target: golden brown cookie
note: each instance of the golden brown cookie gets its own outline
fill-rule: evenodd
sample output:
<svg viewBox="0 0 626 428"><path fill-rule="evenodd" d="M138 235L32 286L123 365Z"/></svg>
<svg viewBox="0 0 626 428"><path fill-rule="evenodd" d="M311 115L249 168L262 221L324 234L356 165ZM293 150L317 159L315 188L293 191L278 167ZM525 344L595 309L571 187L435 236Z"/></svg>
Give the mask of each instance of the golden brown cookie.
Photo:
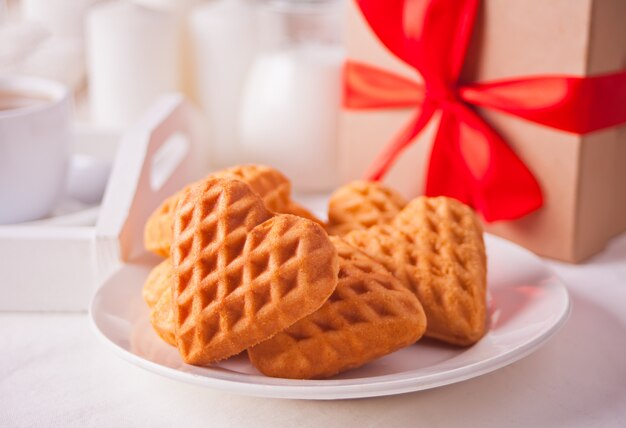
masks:
<svg viewBox="0 0 626 428"><path fill-rule="evenodd" d="M171 259L168 258L152 269L152 270L148 276L142 290L142 294L144 299L150 308L154 307L156 305L162 294L165 290L171 288L173 277L173 269Z"/></svg>
<svg viewBox="0 0 626 428"><path fill-rule="evenodd" d="M149 217L144 228L144 247L149 251L162 257L169 257L170 248L172 237L172 233L173 213L180 197L187 188L167 198Z"/></svg>
<svg viewBox="0 0 626 428"><path fill-rule="evenodd" d="M174 321L174 314L172 306L172 296L171 289L167 288L161 295L156 305L152 308L150 316L150 321L154 329L161 338L167 343L173 346L176 346L175 328Z"/></svg>
<svg viewBox="0 0 626 428"><path fill-rule="evenodd" d="M142 292L145 301L151 309L150 321L154 329L162 339L171 345L176 346L174 319L173 310L171 304L171 289L174 273L172 263L170 257L152 269L144 285Z"/></svg>
<svg viewBox="0 0 626 428"><path fill-rule="evenodd" d="M244 165L230 168L212 174L211 177L218 178L236 179L248 184L253 191L261 197L266 208L272 212L277 213L283 213L285 209L290 203L291 185L290 181L279 171L270 167L262 165Z"/></svg>
<svg viewBox="0 0 626 428"><path fill-rule="evenodd" d="M174 269L173 307L177 347L184 361L191 364L205 365L234 355L276 334L319 308L333 292L337 283L338 259L336 250L322 227L309 220L291 215L273 215L264 205L260 197L241 181L225 179L208 179L190 188L182 197L175 214L172 258Z"/></svg>
<svg viewBox="0 0 626 428"><path fill-rule="evenodd" d="M247 184L262 198L265 205L271 212L292 214L307 218L321 224L322 222L306 210L290 200L291 185L288 179L280 172L272 168L261 165L245 165L230 168L210 174L207 178L227 178L241 180ZM163 257L169 256L172 239L172 230L174 211L181 196L192 186L204 180L200 180L187 186L183 189L165 200L151 215L147 220L144 231L144 245L147 250Z"/></svg>
<svg viewBox="0 0 626 428"><path fill-rule="evenodd" d="M410 285L409 271L406 267L411 264L415 264L415 258L412 256L418 251L406 237L392 225L386 224L364 229L355 230L342 237L349 243L365 252L380 263L406 286L412 291L416 291Z"/></svg>
<svg viewBox="0 0 626 428"><path fill-rule="evenodd" d="M442 197L433 198L421 197L414 200L401 211L388 226L375 226L367 230L355 230L344 237L348 242L364 251L383 264L410 289L414 292L424 307L428 321L426 335L453 344L465 346L477 342L486 332L486 258L481 225L471 208L453 199Z"/></svg>
<svg viewBox="0 0 626 428"><path fill-rule="evenodd" d="M325 227L326 226L323 221L318 218L312 213L308 210L297 203L291 200L289 203L280 213L296 215L297 216L305 218L315 222Z"/></svg>
<svg viewBox="0 0 626 428"><path fill-rule="evenodd" d="M337 189L331 196L329 203L329 212L328 231L335 235L343 235L353 230L365 229L377 225L389 223L408 202L399 193L379 182L359 181L354 181Z"/></svg>
<svg viewBox="0 0 626 428"><path fill-rule="evenodd" d="M417 298L380 264L364 253L337 237L332 237L339 254L339 282L333 294L320 309L268 340L247 350L253 365L266 376L300 379L325 378L361 365L416 342L424 333L426 326L426 318L422 307Z"/></svg>

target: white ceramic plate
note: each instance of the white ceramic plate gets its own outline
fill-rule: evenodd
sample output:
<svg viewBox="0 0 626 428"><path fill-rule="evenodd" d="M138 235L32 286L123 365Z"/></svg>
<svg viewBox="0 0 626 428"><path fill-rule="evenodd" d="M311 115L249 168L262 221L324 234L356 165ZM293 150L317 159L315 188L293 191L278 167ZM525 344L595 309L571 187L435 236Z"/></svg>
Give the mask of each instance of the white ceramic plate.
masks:
<svg viewBox="0 0 626 428"><path fill-rule="evenodd" d="M489 263L490 325L488 334L477 344L467 349L451 347L427 339L361 367L327 380L290 380L265 377L254 369L243 354L209 368L196 367L184 364L175 349L161 341L151 327L148 320L149 311L141 296L141 287L155 259L149 259L125 266L105 283L95 296L91 306L91 318L94 326L109 348L126 360L140 367L171 378L208 387L247 395L301 399L340 399L389 395L421 390L466 380L498 369L524 357L538 348L563 325L568 316L570 305L566 287L545 266L540 259L524 249L500 238L486 236Z"/></svg>

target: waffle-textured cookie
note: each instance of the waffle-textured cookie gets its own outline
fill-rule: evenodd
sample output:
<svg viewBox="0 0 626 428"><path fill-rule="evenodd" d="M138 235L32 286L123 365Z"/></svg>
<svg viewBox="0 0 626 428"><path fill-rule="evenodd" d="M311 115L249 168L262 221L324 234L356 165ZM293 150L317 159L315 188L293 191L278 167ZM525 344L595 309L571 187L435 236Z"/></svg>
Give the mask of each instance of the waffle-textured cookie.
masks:
<svg viewBox="0 0 626 428"><path fill-rule="evenodd" d="M167 258L154 268L151 271L144 285L142 292L145 301L151 309L150 321L154 329L162 339L171 345L176 346L174 319L173 310L171 304L171 291L174 273L171 259Z"/></svg>
<svg viewBox="0 0 626 428"><path fill-rule="evenodd" d="M308 210L297 203L291 200L288 205L280 212L286 214L290 214L305 218L315 222L319 224L324 227L326 226L322 220L321 220Z"/></svg>
<svg viewBox="0 0 626 428"><path fill-rule="evenodd" d="M211 174L206 178L224 178L237 179L246 183L262 198L265 205L270 211L278 213L291 213L290 208L292 203L290 199L291 185L288 179L280 172L270 167L259 165L245 165L234 167ZM147 220L144 231L144 245L147 250L163 257L169 256L172 239L172 231L174 211L180 198L191 187L203 181L203 179L187 186L183 189L165 200L151 215Z"/></svg>
<svg viewBox="0 0 626 428"><path fill-rule="evenodd" d="M234 355L276 334L319 308L331 295L337 284L338 261L337 252L322 227L309 220L291 215L273 215L264 205L260 197L241 181L224 179L208 179L194 186L183 195L176 210L172 254L174 270L173 307L177 347L184 361L192 364L205 365Z"/></svg>
<svg viewBox="0 0 626 428"><path fill-rule="evenodd" d="M329 203L329 212L328 231L335 235L343 235L353 230L365 229L377 225L389 223L404 206L408 203L399 193L379 182L359 181L354 181L337 189L331 196Z"/></svg>
<svg viewBox="0 0 626 428"><path fill-rule="evenodd" d="M171 196L161 203L161 204L149 217L144 228L144 247L149 251L162 257L169 257L170 248L172 237L173 214L179 199L187 188Z"/></svg>
<svg viewBox="0 0 626 428"><path fill-rule="evenodd" d="M453 199L442 197L433 198L421 197L414 200L401 211L388 226L376 226L366 230L359 230L349 233L345 238L349 243L363 250L388 268L417 296L424 308L428 321L426 335L449 343L464 346L473 344L484 335L486 328L486 259L481 226L473 211L468 207Z"/></svg>
<svg viewBox="0 0 626 428"><path fill-rule="evenodd" d="M222 178L237 179L246 183L261 197L266 208L275 213L286 214L291 214L311 220L321 225L325 224L309 211L291 199L291 183L282 173L277 170L267 166L261 165L245 165L230 168L213 174L213 177Z"/></svg>
<svg viewBox="0 0 626 428"><path fill-rule="evenodd" d="M393 226L389 224L370 227L369 229L361 229L353 231L342 237L348 242L355 247L360 249L372 257L380 263L409 289L414 292L413 283L408 276L410 272L407 266L415 263L415 257L412 257L420 250L398 230Z"/></svg>
<svg viewBox="0 0 626 428"><path fill-rule="evenodd" d="M291 185L290 181L279 171L270 167L262 165L245 165L234 167L214 173L212 177L219 178L236 179L248 184L253 191L261 197L266 208L275 213L284 213L286 208L290 203Z"/></svg>
<svg viewBox="0 0 626 428"><path fill-rule="evenodd" d="M171 288L173 277L173 269L171 259L168 258L163 261L154 268L152 270L148 276L142 290L142 294L144 299L150 308L153 308L156 304L165 290Z"/></svg>
<svg viewBox="0 0 626 428"><path fill-rule="evenodd" d="M164 290L155 306L152 308L150 316L150 321L154 329L161 338L167 343L173 346L176 346L175 328L174 321L174 314L172 306L172 295L171 288L168 288Z"/></svg>
<svg viewBox="0 0 626 428"><path fill-rule="evenodd" d="M337 237L332 237L339 254L339 282L333 294L320 309L268 340L248 350L249 359L257 369L268 376L299 379L324 378L357 367L415 342L423 335L426 328L426 319L423 308L417 298L380 264L364 253Z"/></svg>

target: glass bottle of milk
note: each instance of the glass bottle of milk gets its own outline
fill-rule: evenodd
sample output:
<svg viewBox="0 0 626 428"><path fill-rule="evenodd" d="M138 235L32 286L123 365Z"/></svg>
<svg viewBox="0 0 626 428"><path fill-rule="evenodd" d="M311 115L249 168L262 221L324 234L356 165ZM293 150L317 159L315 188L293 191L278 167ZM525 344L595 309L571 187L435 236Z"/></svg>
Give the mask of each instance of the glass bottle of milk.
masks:
<svg viewBox="0 0 626 428"><path fill-rule="evenodd" d="M341 42L342 5L340 0L263 0L259 9L259 40L261 48L251 68L243 90L239 128L241 148L246 161L265 164L277 168L290 178L296 191L303 192L318 192L330 190L336 183L336 173L338 124L341 95L341 71L344 54Z"/></svg>

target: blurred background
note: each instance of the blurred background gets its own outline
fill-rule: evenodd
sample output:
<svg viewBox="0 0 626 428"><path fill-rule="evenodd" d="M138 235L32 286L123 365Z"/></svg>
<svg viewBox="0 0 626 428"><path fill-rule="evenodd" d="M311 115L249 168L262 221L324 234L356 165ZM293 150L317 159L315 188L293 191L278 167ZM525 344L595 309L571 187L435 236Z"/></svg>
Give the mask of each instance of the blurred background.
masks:
<svg viewBox="0 0 626 428"><path fill-rule="evenodd" d="M0 224L17 223L92 207L102 200L111 168L120 142L164 93L179 93L197 113L197 125L203 129L193 143L198 166L190 176L178 179L177 187L212 170L247 163L267 164L285 173L297 194L328 195L340 185L359 178L381 179L408 198L423 194L452 196L475 208L484 218L486 230L511 240L543 256L577 263L602 250L610 239L626 230L626 198L623 192L626 170L624 90L626 54L625 0L526 0L489 0L470 2L472 27L465 33L445 0L406 1L394 3L336 0L0 0L0 84L0 134L4 159L0 175ZM72 102L70 148L67 158L65 199L56 197L56 206L29 216L2 215L34 193L58 150L44 152L51 118L29 118L18 136L11 109L2 107L7 87L15 90L19 76L34 76L63 84ZM466 34L466 57L455 58L457 37ZM444 76L448 67L457 68L455 77ZM11 172L7 165L22 163ZM138 168L124 166L129 174ZM162 158L176 157L166 151Z"/></svg>
<svg viewBox="0 0 626 428"><path fill-rule="evenodd" d="M59 81L70 88L75 100L75 118L79 127L93 139L115 140L163 93L180 91L199 108L205 119L211 166L216 168L244 162L271 163L291 177L299 190L312 191L329 190L336 182L335 172L337 123L340 99L340 72L343 59L342 34L342 0L50 0L0 0L0 75L26 75L43 77Z"/></svg>

